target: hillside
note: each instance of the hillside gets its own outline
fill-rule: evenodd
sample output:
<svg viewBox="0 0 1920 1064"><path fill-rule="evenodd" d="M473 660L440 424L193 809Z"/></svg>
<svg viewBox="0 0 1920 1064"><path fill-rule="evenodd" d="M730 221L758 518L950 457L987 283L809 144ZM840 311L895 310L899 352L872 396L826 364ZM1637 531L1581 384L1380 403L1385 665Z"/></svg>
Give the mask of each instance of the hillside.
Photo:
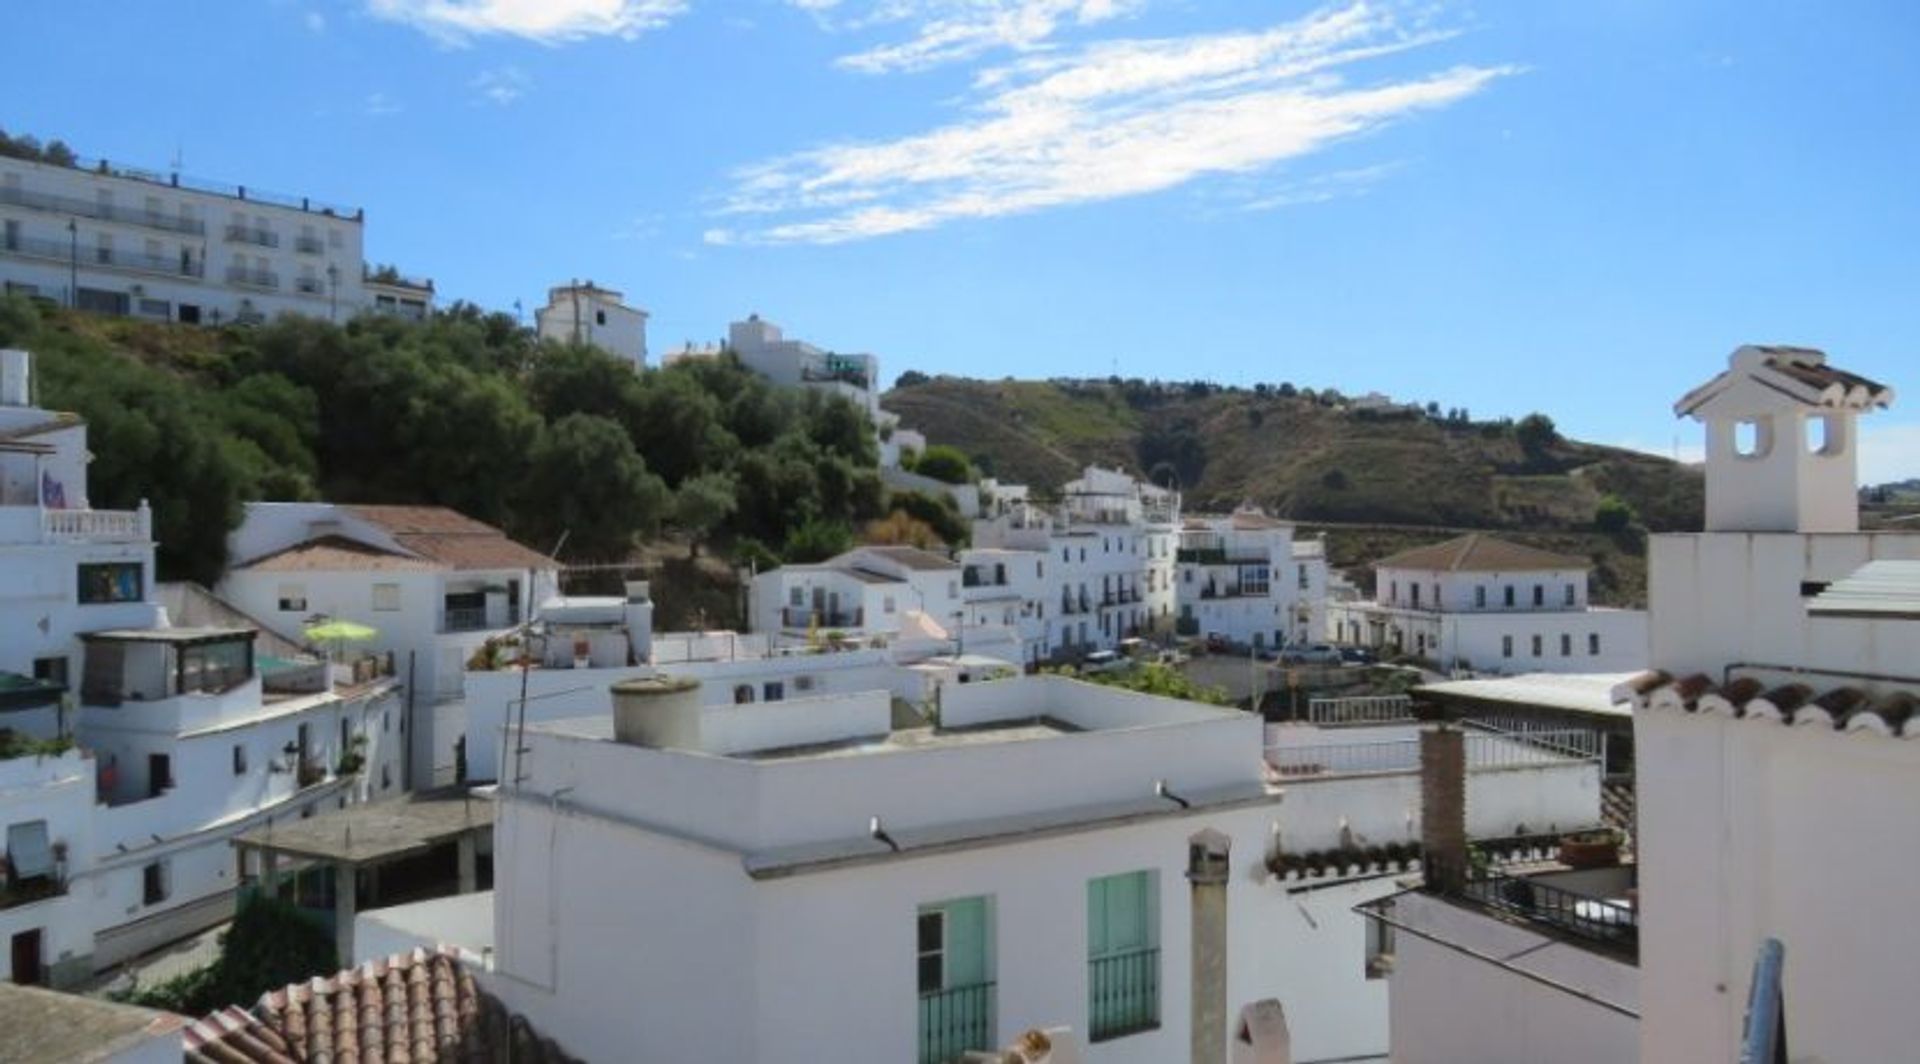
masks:
<svg viewBox="0 0 1920 1064"><path fill-rule="evenodd" d="M1638 523L1655 532L1699 528L1704 493L1698 471L1651 455L1560 438L1547 423L1472 422L1463 413L1353 410L1335 394L1295 393L1289 386L1242 389L1135 381L990 381L914 375L887 395L882 404L935 442L957 446L991 474L1050 494L1088 463L1119 466L1183 488L1189 510L1225 510L1249 501L1308 525L1328 525L1336 564L1351 565L1390 549L1467 528L1501 530L1516 540L1589 555L1597 560L1596 599L1625 604L1644 599L1643 543L1634 532L1599 532L1595 519L1603 499L1614 494L1631 506Z"/></svg>

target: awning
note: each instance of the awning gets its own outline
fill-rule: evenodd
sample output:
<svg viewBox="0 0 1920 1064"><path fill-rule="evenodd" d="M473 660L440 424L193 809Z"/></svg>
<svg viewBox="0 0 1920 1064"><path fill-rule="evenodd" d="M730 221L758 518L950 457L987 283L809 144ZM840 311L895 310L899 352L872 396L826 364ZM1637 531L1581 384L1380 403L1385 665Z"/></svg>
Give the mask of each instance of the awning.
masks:
<svg viewBox="0 0 1920 1064"><path fill-rule="evenodd" d="M54 871L53 857L45 820L36 820L9 826L7 833L7 858L14 877L22 879L53 875Z"/></svg>

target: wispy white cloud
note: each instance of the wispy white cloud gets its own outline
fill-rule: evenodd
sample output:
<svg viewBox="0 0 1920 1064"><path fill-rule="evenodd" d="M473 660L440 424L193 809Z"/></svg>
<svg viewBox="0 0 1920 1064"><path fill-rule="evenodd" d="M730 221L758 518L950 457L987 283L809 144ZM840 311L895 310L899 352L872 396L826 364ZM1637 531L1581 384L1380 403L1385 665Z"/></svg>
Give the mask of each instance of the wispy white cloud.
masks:
<svg viewBox="0 0 1920 1064"><path fill-rule="evenodd" d="M402 105L384 92L377 91L366 95L362 109L368 116L382 117L400 113L403 109Z"/></svg>
<svg viewBox="0 0 1920 1064"><path fill-rule="evenodd" d="M1342 70L1364 60L1419 47L1446 37L1445 32L1405 25L1393 12L1355 3L1261 31L1161 39L1107 41L1074 50L1030 55L975 77L975 101L961 120L894 140L834 145L779 158L739 171L720 213L761 222L710 231L709 243L834 243L930 228L959 219L984 218L1160 191L1209 175L1256 173L1419 112L1444 107L1475 94L1513 68L1464 66L1358 86L1349 84Z"/></svg>
<svg viewBox="0 0 1920 1064"><path fill-rule="evenodd" d="M325 32L327 25L325 16L321 11L311 10L305 13L303 17L303 23L308 30L317 34Z"/></svg>
<svg viewBox="0 0 1920 1064"><path fill-rule="evenodd" d="M501 106L511 105L524 95L533 83L531 77L515 66L510 65L485 70L469 83L482 100Z"/></svg>
<svg viewBox="0 0 1920 1064"><path fill-rule="evenodd" d="M1029 51L1043 47L1064 27L1102 23L1143 6L1146 0L877 0L861 5L842 4L839 0L787 0L791 5L815 14L827 25L861 30L879 25L912 24L912 35L906 40L874 47L840 58L837 65L865 73L921 70L947 63L975 58L996 50Z"/></svg>
<svg viewBox="0 0 1920 1064"><path fill-rule="evenodd" d="M1381 180L1404 167L1401 162L1389 162L1366 167L1335 171L1287 183L1278 188L1254 194L1237 205L1238 209L1249 213L1324 202L1363 195Z"/></svg>
<svg viewBox="0 0 1920 1064"><path fill-rule="evenodd" d="M686 0L365 0L369 12L377 17L411 25L447 43L461 44L476 36L507 35L552 44L599 36L631 38L664 25L686 10Z"/></svg>

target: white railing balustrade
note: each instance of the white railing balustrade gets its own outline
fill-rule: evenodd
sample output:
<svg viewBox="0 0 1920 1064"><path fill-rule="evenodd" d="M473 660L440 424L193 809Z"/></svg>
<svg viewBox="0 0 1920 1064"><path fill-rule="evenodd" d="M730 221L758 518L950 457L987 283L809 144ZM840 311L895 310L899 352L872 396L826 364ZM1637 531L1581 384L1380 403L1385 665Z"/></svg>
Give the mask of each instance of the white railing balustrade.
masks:
<svg viewBox="0 0 1920 1064"><path fill-rule="evenodd" d="M1339 725L1393 723L1413 720L1412 699L1406 695L1385 695L1387 696L1323 697L1310 698L1308 705L1309 720L1316 725Z"/></svg>
<svg viewBox="0 0 1920 1064"><path fill-rule="evenodd" d="M143 542L149 538L149 511L143 506L140 510L126 511L80 509L46 509L42 514L43 539L50 541L78 540Z"/></svg>
<svg viewBox="0 0 1920 1064"><path fill-rule="evenodd" d="M1464 737L1466 767L1470 772L1492 770L1564 765L1604 759L1605 736L1588 728L1534 728L1523 731L1494 730L1476 722L1464 722L1470 729ZM1412 737L1371 741L1268 746L1263 753L1268 764L1283 778L1296 778L1418 772L1420 767L1420 739Z"/></svg>

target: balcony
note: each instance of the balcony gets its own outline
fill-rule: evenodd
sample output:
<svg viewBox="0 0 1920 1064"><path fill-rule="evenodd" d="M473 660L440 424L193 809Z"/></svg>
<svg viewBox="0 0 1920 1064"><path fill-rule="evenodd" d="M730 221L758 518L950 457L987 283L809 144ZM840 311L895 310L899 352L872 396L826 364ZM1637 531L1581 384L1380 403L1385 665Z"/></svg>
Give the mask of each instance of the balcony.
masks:
<svg viewBox="0 0 1920 1064"><path fill-rule="evenodd" d="M80 247L69 240L45 240L21 237L14 237L0 242L0 251L67 264L91 267L106 267L172 276L201 277L203 270L202 264L188 257L155 256L129 250L98 246Z"/></svg>
<svg viewBox="0 0 1920 1064"><path fill-rule="evenodd" d="M1552 884L1537 876L1524 877L1493 870L1448 876L1437 859L1427 861L1427 892L1495 914L1515 918L1576 940L1588 946L1633 962L1638 956L1637 910L1626 898L1600 898Z"/></svg>
<svg viewBox="0 0 1920 1064"><path fill-rule="evenodd" d="M948 1064L969 1050L991 1050L995 1036L994 1025L995 983L987 982L974 985L922 993L919 1002L919 1044L918 1061L922 1064Z"/></svg>
<svg viewBox="0 0 1920 1064"><path fill-rule="evenodd" d="M0 204L108 221L197 236L204 234L204 223L197 219L167 216L141 208L126 207L12 187L0 188Z"/></svg>
<svg viewBox="0 0 1920 1064"><path fill-rule="evenodd" d="M1159 948L1145 948L1089 959L1089 1040L1097 1042L1157 1028L1159 1024Z"/></svg>
<svg viewBox="0 0 1920 1064"><path fill-rule="evenodd" d="M789 629L807 629L815 627L829 629L862 628L864 621L863 610L835 611L802 607L788 607L782 611L783 626Z"/></svg>
<svg viewBox="0 0 1920 1064"><path fill-rule="evenodd" d="M489 625L486 606L449 606L444 608L443 633L457 633L489 630L494 627L505 627L501 625Z"/></svg>
<svg viewBox="0 0 1920 1064"><path fill-rule="evenodd" d="M67 891L66 884L53 874L17 879L10 877L0 877L0 910L7 909L65 895Z"/></svg>
<svg viewBox="0 0 1920 1064"><path fill-rule="evenodd" d="M981 571L971 568L963 569L962 580L962 585L967 588L990 587L1002 587L1007 586L1008 582L1003 573L997 574Z"/></svg>
<svg viewBox="0 0 1920 1064"><path fill-rule="evenodd" d="M226 227L225 237L228 242L243 243L261 247L276 248L280 245L279 235L270 230L260 227L237 224L231 224Z"/></svg>
<svg viewBox="0 0 1920 1064"><path fill-rule="evenodd" d="M143 506L140 510L125 511L72 509L46 509L37 511L38 542L49 543L91 542L96 543L145 543L151 540L150 511ZM5 526L12 523L11 518L0 521L0 541L12 539ZM28 521L36 521L33 510L22 506Z"/></svg>
<svg viewBox="0 0 1920 1064"><path fill-rule="evenodd" d="M316 295L321 295L325 293L325 285L319 278L302 276L297 278L294 283L295 290L301 294Z"/></svg>
<svg viewBox="0 0 1920 1064"><path fill-rule="evenodd" d="M279 276L272 271L256 270L231 265L226 271L225 278L228 284L272 290L279 288Z"/></svg>
<svg viewBox="0 0 1920 1064"><path fill-rule="evenodd" d="M321 239L315 236L302 235L295 237L293 246L296 252L302 254L319 255L324 253L325 245Z"/></svg>

